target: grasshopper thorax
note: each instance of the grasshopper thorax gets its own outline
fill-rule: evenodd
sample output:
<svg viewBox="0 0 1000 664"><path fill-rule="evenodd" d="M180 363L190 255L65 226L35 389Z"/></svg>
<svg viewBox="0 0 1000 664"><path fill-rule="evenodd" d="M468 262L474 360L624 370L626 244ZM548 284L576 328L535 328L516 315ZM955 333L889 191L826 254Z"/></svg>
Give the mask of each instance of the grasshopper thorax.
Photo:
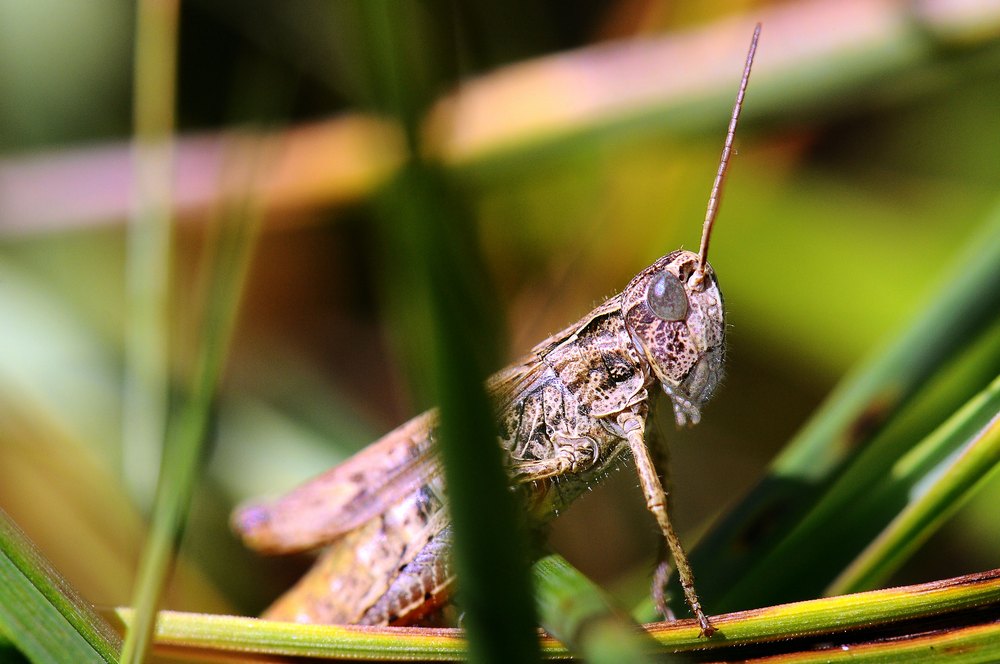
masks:
<svg viewBox="0 0 1000 664"><path fill-rule="evenodd" d="M700 420L700 407L709 399L722 377L724 346L724 319L722 298L714 272L706 262L703 273L699 269L699 255L688 251L679 250L662 257L635 277L622 293L622 310L626 326L639 352L648 364L647 379L659 381L663 389L671 399L678 425L695 424Z"/></svg>

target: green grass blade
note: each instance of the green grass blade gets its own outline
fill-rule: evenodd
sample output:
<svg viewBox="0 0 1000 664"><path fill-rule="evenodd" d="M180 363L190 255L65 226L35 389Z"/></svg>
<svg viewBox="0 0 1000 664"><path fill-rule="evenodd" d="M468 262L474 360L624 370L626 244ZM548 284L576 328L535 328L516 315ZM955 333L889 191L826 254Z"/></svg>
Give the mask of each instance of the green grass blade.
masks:
<svg viewBox="0 0 1000 664"><path fill-rule="evenodd" d="M793 662L797 664L831 664L840 662L884 664L889 663L897 664L935 662L977 664L1000 661L1000 624L982 624L970 627L934 632L895 639L891 641L877 639L867 643L848 644L818 650L759 658L754 660L757 664Z"/></svg>
<svg viewBox="0 0 1000 664"><path fill-rule="evenodd" d="M1000 209L997 208L952 268L943 288L904 329L903 333L873 352L872 356L842 382L773 464L774 473L813 479L825 476L848 456L864 438L880 425L946 361L967 344L969 339L996 321L1000 304Z"/></svg>
<svg viewBox="0 0 1000 664"><path fill-rule="evenodd" d="M363 1L359 6L371 58L377 66L370 73L378 103L391 111L404 129L411 157L381 194L378 207L385 244L391 248L385 263L385 291L398 326L415 381L438 404L440 415L438 450L443 461L454 541L453 558L458 581L458 598L470 640L470 658L479 662L529 662L538 660L535 616L528 577L529 557L513 494L509 490L496 437L492 406L482 386L489 370L497 366L496 332L500 327L474 231L472 215L458 191L439 166L422 161L418 128L422 110L433 99L436 76L426 77L427 53L412 51L412 44L451 43L449 15L444 5L428 16L415 15L407 4Z"/></svg>
<svg viewBox="0 0 1000 664"><path fill-rule="evenodd" d="M899 624L900 634L907 634L906 622L939 616L941 629L947 629L950 622L960 625L968 621L966 614L983 608L1000 606L1000 569L922 584L792 603L716 616L712 621L719 631L710 639L699 638L694 620L646 624L647 630L662 644L679 651L781 641L799 637L836 634L842 632ZM924 627L917 626L912 629L923 631Z"/></svg>
<svg viewBox="0 0 1000 664"><path fill-rule="evenodd" d="M992 384L895 465L891 475L896 482L904 482L916 490L917 496L834 582L828 590L828 594L838 594L876 587L901 565L944 522L1000 469L1000 377Z"/></svg>
<svg viewBox="0 0 1000 664"><path fill-rule="evenodd" d="M159 469L160 479L157 493L163 493L169 441L165 440L169 393L168 356L168 321L170 266L172 255L171 226L171 193L173 178L172 135L174 124L179 3L175 0L160 1L142 0L137 5L134 76L134 129L137 148L135 171L137 204L128 235L127 274L128 305L125 348L126 366L123 400L123 458L126 482L132 485L141 504L150 500L149 488ZM140 662L145 658L180 516L157 504L151 531L141 562L134 596L139 615L134 628L127 633L121 659L126 662Z"/></svg>
<svg viewBox="0 0 1000 664"><path fill-rule="evenodd" d="M891 462L895 440L881 446L870 442L873 434L906 405L935 372L970 345L970 341L994 324L1000 311L1000 209L973 240L943 289L904 331L845 378L774 463L766 478L725 518L718 524L692 554L692 566L699 571L699 589L704 603L716 611L789 600L808 595L817 584L820 590L830 581L808 565L808 556L789 542L807 539L802 523L807 513L816 511L821 500L827 500L826 516L839 517L826 492L841 472L852 475L842 481L846 487L860 485L852 471L845 471L848 461L862 454L877 457L883 465ZM877 480L881 470L862 459L856 465ZM829 524L813 514L812 532L820 532Z"/></svg>
<svg viewBox="0 0 1000 664"><path fill-rule="evenodd" d="M199 345L191 380L179 410L170 423L151 529L140 563L134 602L136 618L129 632L122 660L128 662L142 661L153 631L156 613L176 543L183 527L198 472L204 438L214 403L216 387L225 362L257 227L257 213L246 200L246 207L224 211L218 235L206 251L204 292L206 307L200 328ZM237 150L233 161L250 165L251 170L257 163L258 154L247 150ZM254 177L251 171L241 184L249 191Z"/></svg>
<svg viewBox="0 0 1000 664"><path fill-rule="evenodd" d="M529 661L536 658L535 622L527 576L528 557L515 508L514 496L510 493L494 431L492 408L482 388L486 372L484 347L491 345L491 330L474 310L486 301L470 286L481 283L469 261L471 247L460 248L444 224L458 225L466 222L440 173L427 165L414 164L387 190L383 212L386 230L396 235L393 243L405 243L389 276L393 285L407 284L405 292L393 294L396 306L409 314L405 328L409 342L422 346L425 352L410 358L416 371L430 379L430 387L439 405L441 422L438 448L443 460L454 533L454 557L459 586L459 600L472 643L472 658L477 661Z"/></svg>
<svg viewBox="0 0 1000 664"><path fill-rule="evenodd" d="M905 656L914 649L914 639L927 633L926 619L933 619L939 637L959 642L969 638L972 645L979 648L984 634L996 635L999 626L989 618L1000 606L1000 570L929 583L808 601L718 616L712 622L720 629L710 640L700 636L695 620L651 623L644 627L665 650L679 652L710 649L713 660L744 661L747 656L743 646L782 642L782 652L796 652L801 657L834 638L850 641L855 646L882 647L883 661L892 661L895 653ZM251 618L163 611L157 625L156 644L175 654L189 652L222 658L227 654L296 656L352 660L453 661L468 657L467 645L462 630L446 629L315 625L272 622ZM542 637L540 644L545 658L566 658L570 652L552 637ZM133 614L129 609L117 609L117 617L127 626ZM964 631L979 622L987 625L973 628L973 635ZM892 630L893 639L886 639L886 630Z"/></svg>
<svg viewBox="0 0 1000 664"><path fill-rule="evenodd" d="M652 654L658 652L658 648L637 623L612 605L605 593L560 556L552 554L539 559L533 566L536 596L542 627L587 662L614 664L625 661L638 663L652 661Z"/></svg>
<svg viewBox="0 0 1000 664"><path fill-rule="evenodd" d="M746 595L738 601L765 604L816 596L827 590L828 584L896 518L933 478L934 470L959 454L961 443L982 425L982 414L973 422L952 417L973 396L979 385L990 382L1000 370L1000 324L996 324L953 363L946 366L898 413L884 430L857 453L802 519L783 539L775 543L754 569L748 570L741 591ZM920 453L921 464L907 463L907 473L900 470L900 459L912 455L919 442L926 438L933 442ZM936 437L929 435L945 420L950 418L961 424L955 436Z"/></svg>
<svg viewBox="0 0 1000 664"><path fill-rule="evenodd" d="M0 639L0 657L3 653L2 640L8 640L33 662L116 662L120 641L117 634L69 584L54 570L4 512L0 509L0 632L7 639Z"/></svg>
<svg viewBox="0 0 1000 664"><path fill-rule="evenodd" d="M177 0L143 1L138 3L135 43L134 100L133 197L135 201L127 233L126 280L125 378L122 413L122 468L126 484L143 509L150 508L168 414L169 377L168 372L169 288L172 253L171 227L174 156L173 140L175 95L177 26L179 9Z"/></svg>
<svg viewBox="0 0 1000 664"><path fill-rule="evenodd" d="M156 643L158 647L169 647L172 652L182 652L188 649L206 653L232 653L308 657L345 660L381 661L464 661L468 656L467 643L458 629L366 627L362 626L315 625L269 621L249 617L162 611L157 622ZM130 609L120 608L115 613L124 625L129 625L135 615Z"/></svg>

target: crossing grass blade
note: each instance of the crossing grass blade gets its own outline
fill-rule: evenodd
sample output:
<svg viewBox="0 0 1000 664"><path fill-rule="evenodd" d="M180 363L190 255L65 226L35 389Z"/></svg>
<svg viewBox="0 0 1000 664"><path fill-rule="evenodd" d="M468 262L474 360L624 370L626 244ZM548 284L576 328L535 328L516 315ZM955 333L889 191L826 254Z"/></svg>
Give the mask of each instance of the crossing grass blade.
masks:
<svg viewBox="0 0 1000 664"><path fill-rule="evenodd" d="M844 511L860 510L859 502L869 506L873 488L879 485L896 459L992 379L1000 365L1000 347L989 333L1000 316L1000 213L997 209L960 258L945 285L902 333L876 352L841 383L773 463L766 477L708 534L691 555L692 565L699 573L699 588L703 601L715 612L816 596L866 544L865 533L875 536L902 507L897 503L893 514L884 515L891 506L874 506L875 520L865 521ZM918 399L920 392L934 389L936 376L964 370L965 380L949 381L952 394L938 400ZM962 364L962 357L979 344L986 347L978 361Z"/></svg>
<svg viewBox="0 0 1000 664"><path fill-rule="evenodd" d="M126 479L145 507L155 500L151 532L143 552L133 597L139 613L136 623L126 636L121 660L137 664L144 659L171 556L183 519L188 494L182 476L191 474L179 467L168 469L168 455L176 457L176 442L167 439L170 384L168 351L169 335L170 268L172 260L172 203L173 161L172 138L176 100L176 79L179 2L142 0L137 5L133 74L134 96L136 209L128 233L127 276L128 307L125 344L126 370L123 392L122 456ZM176 476L180 500L168 500L165 477ZM149 494L158 474L156 497Z"/></svg>
<svg viewBox="0 0 1000 664"><path fill-rule="evenodd" d="M204 282L203 288L205 308L201 322L197 354L181 405L170 422L150 534L142 555L135 594L136 621L130 628L122 658L126 662L142 661L154 628L155 616L176 544L182 532L202 457L202 448L215 400L217 386L224 367L251 255L259 224L258 212L251 200L245 198L243 205L224 210L214 238L205 253ZM262 146L249 139L249 144L234 150L233 161L250 170L241 172L236 184L250 192Z"/></svg>
<svg viewBox="0 0 1000 664"><path fill-rule="evenodd" d="M838 594L873 588L880 584L918 549L939 526L1000 470L1000 376L989 386L897 463L891 471L892 485L909 490L912 500L838 577L827 590L827 594Z"/></svg>
<svg viewBox="0 0 1000 664"><path fill-rule="evenodd" d="M0 509L0 658L4 655L5 646L16 648L33 662L69 661L115 663L121 643L117 634L46 560L4 512Z"/></svg>
<svg viewBox="0 0 1000 664"><path fill-rule="evenodd" d="M710 639L698 636L698 627L693 620L644 624L650 636L668 653L710 649L712 661L746 661L749 652L775 655L768 644L779 644L782 657L809 657L820 647L829 656L839 656L838 650L860 648L881 653L884 661L895 661L894 656L909 657L914 651L933 656L936 643L946 643L960 651L967 646L972 653L995 650L1000 627L991 617L1000 609L1000 569L936 582L814 600L716 616L713 621L720 631ZM209 659L223 659L236 652L248 656L289 656L359 660L383 659L393 661L455 661L469 657L463 630L453 629L312 625L272 622L251 618L163 611L157 626L156 642L161 650L178 656L193 652ZM542 657L564 659L570 656L570 650L550 636L540 637ZM126 626L133 617L130 609L118 609L115 616ZM920 641L932 625L936 640Z"/></svg>
<svg viewBox="0 0 1000 664"><path fill-rule="evenodd" d="M528 549L513 495L509 492L499 447L495 443L494 412L482 386L489 370L496 366L499 319L480 255L471 211L441 166L424 160L418 128L421 111L433 100L433 87L419 71L428 54L407 51L407 44L450 43L446 6L423 20L410 15L407 6L389 2L362 2L361 25L368 38L369 57L379 65L373 79L378 102L393 113L407 136L410 158L377 199L377 211L386 248L384 286L390 314L404 331L396 342L402 347L419 391L432 396L440 411L438 450L443 461L454 540L453 548L459 601L470 640L470 659L480 662L530 662L538 659L534 611L528 577Z"/></svg>
<svg viewBox="0 0 1000 664"><path fill-rule="evenodd" d="M546 631L587 662L610 664L625 661L639 663L653 661L654 652L659 662L666 656L639 626L620 610L614 607L605 593L559 555L550 554L535 562L533 568L535 589L541 624Z"/></svg>

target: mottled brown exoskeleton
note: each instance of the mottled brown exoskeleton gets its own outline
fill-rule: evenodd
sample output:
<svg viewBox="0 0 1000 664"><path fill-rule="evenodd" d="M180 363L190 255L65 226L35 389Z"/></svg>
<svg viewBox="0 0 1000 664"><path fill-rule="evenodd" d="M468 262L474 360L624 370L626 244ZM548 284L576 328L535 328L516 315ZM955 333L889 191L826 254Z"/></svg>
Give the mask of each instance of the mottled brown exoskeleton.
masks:
<svg viewBox="0 0 1000 664"><path fill-rule="evenodd" d="M714 631L699 603L690 566L671 525L663 485L645 439L651 393L659 387L670 397L677 426L694 425L722 375L725 325L722 298L713 269L706 263L708 244L759 33L759 24L753 37L706 216L699 254L681 250L663 256L632 279L623 292L600 305L577 323L537 345L524 359L490 377L486 386L495 403L499 442L505 453L512 486L521 493L532 527L541 527L589 487L600 481L628 449L633 458L648 507L655 517L678 570L685 598L706 637ZM455 580L449 557L451 537L442 471L435 450L437 415L433 409L402 425L340 465L272 503L244 507L234 514L233 525L250 547L274 554L327 546L312 570L264 613L265 618L312 623L405 624L416 622L441 608L451 596ZM666 612L662 589L666 567L663 563L654 579L654 595L661 611Z"/></svg>

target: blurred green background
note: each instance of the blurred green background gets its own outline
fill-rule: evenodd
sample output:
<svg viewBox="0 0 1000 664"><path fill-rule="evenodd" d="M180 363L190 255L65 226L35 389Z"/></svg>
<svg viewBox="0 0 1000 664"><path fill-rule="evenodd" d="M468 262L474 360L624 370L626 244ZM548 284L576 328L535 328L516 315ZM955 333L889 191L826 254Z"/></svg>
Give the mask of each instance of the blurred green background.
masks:
<svg viewBox="0 0 1000 664"><path fill-rule="evenodd" d="M431 10L451 9L452 42L407 44L434 72L442 99L462 81L471 101L436 106L426 129L429 149L447 164L472 203L481 250L507 327L501 333L509 359L583 315L662 253L696 245L752 23L765 24L711 256L726 298L729 329L727 378L696 429L678 432L664 422L673 461L675 513L683 541L690 542L757 480L768 462L843 374L918 311L998 201L1000 171L1000 7L894 2L621 2L490 2L413 6L413 22L441 21ZM266 560L245 552L227 528L228 513L239 500L287 491L428 406L401 369L399 331L386 329L383 292L408 286L388 283L370 197L399 158L397 138L371 117L369 62L354 6L320 0L285 2L183 2L178 34L175 250L171 291L171 367L182 373L197 320L196 282L214 209L223 198L229 130L270 133L261 225L204 467L166 605L185 610L256 613L305 568L308 558ZM0 504L86 597L99 605L128 604L157 462L121 439L126 233L131 181L133 7L125 3L7 0L0 10ZM552 545L585 572L631 599L643 591L659 538L631 471L617 472L555 523ZM922 581L1000 566L999 483L981 491L895 578L900 582Z"/></svg>

